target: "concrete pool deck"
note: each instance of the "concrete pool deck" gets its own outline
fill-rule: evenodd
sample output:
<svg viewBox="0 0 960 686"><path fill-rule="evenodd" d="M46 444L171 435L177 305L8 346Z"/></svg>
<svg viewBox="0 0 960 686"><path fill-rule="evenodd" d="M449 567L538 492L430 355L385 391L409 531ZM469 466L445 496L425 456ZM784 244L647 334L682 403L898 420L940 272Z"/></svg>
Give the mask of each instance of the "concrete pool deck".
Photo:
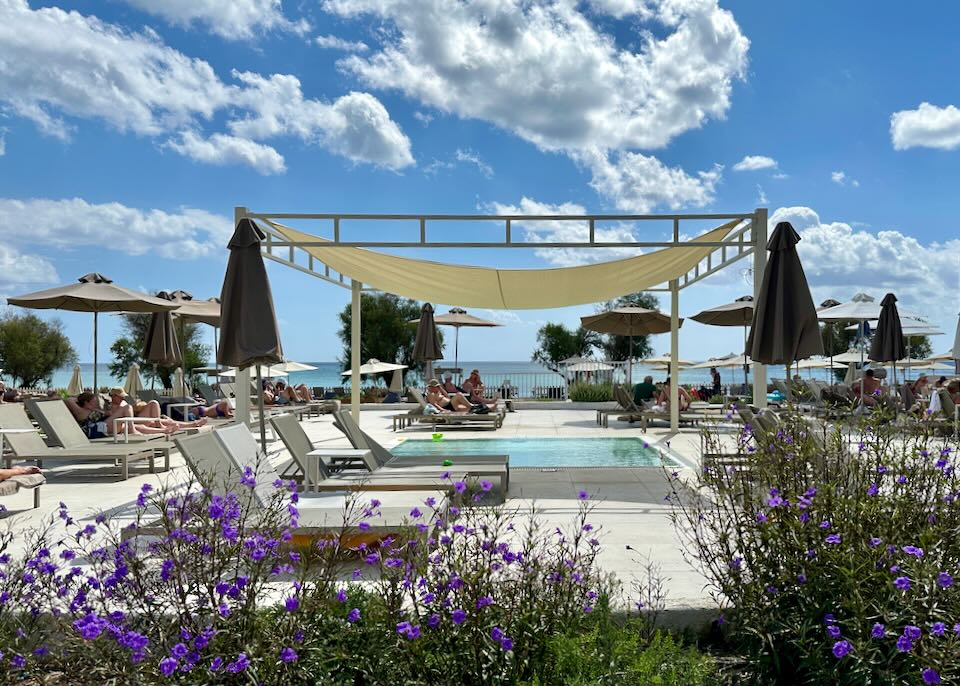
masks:
<svg viewBox="0 0 960 686"><path fill-rule="evenodd" d="M594 509L589 521L600 530L602 548L597 561L603 571L615 574L622 583L629 603L631 581L642 573L642 555L659 565L667 592L666 605L673 610L691 610L706 618L714 605L704 587L706 581L684 561L665 500L669 489L666 476L660 468L590 468L511 469L510 505L523 512L535 503L544 521L555 527L571 523L579 508L578 491L589 491ZM1 502L12 512L0 522L0 527L38 526L47 523L61 501L66 504L75 518L92 518L101 509L122 521L132 509L142 483L151 483L154 487L185 483L191 478L181 456L174 454L170 473L149 474L144 466L133 467L134 474L128 481L117 481L111 464L84 465L58 464L45 471L49 482L41 490L41 507L37 510L23 510L31 505L31 494L24 491ZM638 425L612 420L608 429L596 425L594 408L547 409L524 409L507 415L503 427L496 432L469 428L443 428L445 442L461 438L612 437L642 437L653 446L665 449L684 466L677 469L689 475L699 462L699 429L685 428L674 435L666 425L653 425L643 434ZM397 411L376 409L361 412L361 428L388 448L404 437L426 438L432 433L428 427L393 433L389 417ZM329 447L349 447L345 438L333 427L331 417L323 416L302 422L313 443ZM268 441L268 451L275 464L286 460L286 452L280 441ZM389 505L389 493L380 498Z"/></svg>

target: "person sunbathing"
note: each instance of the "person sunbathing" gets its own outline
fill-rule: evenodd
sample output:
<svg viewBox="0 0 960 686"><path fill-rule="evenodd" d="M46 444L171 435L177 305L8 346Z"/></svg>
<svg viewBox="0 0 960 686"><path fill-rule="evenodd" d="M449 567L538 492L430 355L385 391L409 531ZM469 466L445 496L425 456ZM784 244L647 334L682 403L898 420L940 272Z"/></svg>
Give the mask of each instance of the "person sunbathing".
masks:
<svg viewBox="0 0 960 686"><path fill-rule="evenodd" d="M660 394L657 401L658 407L662 407L664 411L668 411L670 407L670 388L671 380L668 376L661 388ZM678 403L681 411L689 409L692 400L690 395L682 386L678 386Z"/></svg>
<svg viewBox="0 0 960 686"><path fill-rule="evenodd" d="M114 401L112 396L110 406L106 409L101 408L97 396L89 392L82 392L76 399L68 398L64 401L87 436L92 439L113 436L116 430L135 435L167 434L187 428L199 427L206 423L206 417L194 422L177 422L165 417L159 417L150 422L122 422L123 426L117 426L117 419L135 417L133 407L122 399Z"/></svg>
<svg viewBox="0 0 960 686"><path fill-rule="evenodd" d="M854 393L861 401L865 406L872 407L878 404L878 396L882 386L881 381L875 377L875 373L873 369L869 369L865 371L862 381L862 394L860 382L854 385Z"/></svg>
<svg viewBox="0 0 960 686"><path fill-rule="evenodd" d="M461 393L447 394L436 379L431 379L428 383L426 391L426 401L442 412L463 412L470 411L473 407L469 400Z"/></svg>
<svg viewBox="0 0 960 686"><path fill-rule="evenodd" d="M27 467L17 466L18 467L0 468L0 481L4 481L13 477L32 474L38 474L42 472L38 467L34 466Z"/></svg>
<svg viewBox="0 0 960 686"><path fill-rule="evenodd" d="M444 391L449 394L462 392L462 389L456 385L453 381L452 373L445 373L444 380L442 386Z"/></svg>
<svg viewBox="0 0 960 686"><path fill-rule="evenodd" d="M925 397L929 395L930 388L928 376L924 375L920 375L911 385L911 389L915 397Z"/></svg>

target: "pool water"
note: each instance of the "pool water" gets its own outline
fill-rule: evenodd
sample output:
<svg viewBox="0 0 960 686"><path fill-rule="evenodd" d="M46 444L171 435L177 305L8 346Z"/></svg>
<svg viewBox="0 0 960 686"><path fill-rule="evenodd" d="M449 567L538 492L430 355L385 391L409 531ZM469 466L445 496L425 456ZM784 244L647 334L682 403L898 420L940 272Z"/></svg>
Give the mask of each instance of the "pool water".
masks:
<svg viewBox="0 0 960 686"><path fill-rule="evenodd" d="M644 447L644 440L637 438L528 438L450 439L444 438L438 441L427 439L407 439L391 450L396 455L449 455L453 460L459 455L509 455L510 465L514 467L645 467L676 466L676 462L653 447Z"/></svg>

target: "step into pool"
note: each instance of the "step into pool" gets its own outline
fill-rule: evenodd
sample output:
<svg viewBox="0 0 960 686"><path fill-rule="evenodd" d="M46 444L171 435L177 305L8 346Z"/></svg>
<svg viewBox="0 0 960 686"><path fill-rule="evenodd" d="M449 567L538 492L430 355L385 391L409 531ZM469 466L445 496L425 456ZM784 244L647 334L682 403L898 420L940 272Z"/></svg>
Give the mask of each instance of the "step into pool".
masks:
<svg viewBox="0 0 960 686"><path fill-rule="evenodd" d="M459 439L445 437L439 440L425 439L406 439L391 450L395 455L449 455L453 460L459 455L509 455L511 467L649 467L676 466L676 462L653 447L645 447L645 442L638 438L499 438L483 439L475 438Z"/></svg>

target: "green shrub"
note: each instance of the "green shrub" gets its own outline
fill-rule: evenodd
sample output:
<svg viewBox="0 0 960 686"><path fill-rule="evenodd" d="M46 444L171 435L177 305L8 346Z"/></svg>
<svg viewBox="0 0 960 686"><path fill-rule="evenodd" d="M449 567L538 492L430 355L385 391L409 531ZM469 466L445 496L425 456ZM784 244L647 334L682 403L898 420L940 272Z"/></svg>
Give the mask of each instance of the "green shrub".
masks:
<svg viewBox="0 0 960 686"><path fill-rule="evenodd" d="M956 683L960 676L960 499L956 444L932 436L923 422L908 431L880 413L872 413L854 427L829 426L792 413L782 413L779 423L765 428L746 426L737 441L742 467L708 465L692 484L673 477L672 507L675 526L722 607L724 628L752 664L758 684L898 684ZM719 437L708 432L707 445L719 445Z"/></svg>
<svg viewBox="0 0 960 686"><path fill-rule="evenodd" d="M613 388L612 383L597 383L597 384L581 382L573 383L569 388L568 395L571 401L580 402L603 402L613 400Z"/></svg>

